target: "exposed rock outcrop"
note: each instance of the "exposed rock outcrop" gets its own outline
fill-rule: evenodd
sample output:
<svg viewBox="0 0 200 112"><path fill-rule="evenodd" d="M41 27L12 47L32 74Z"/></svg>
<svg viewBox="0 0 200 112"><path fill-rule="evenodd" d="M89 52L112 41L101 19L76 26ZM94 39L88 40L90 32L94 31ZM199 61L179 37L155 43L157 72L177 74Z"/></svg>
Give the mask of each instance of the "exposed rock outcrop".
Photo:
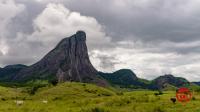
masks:
<svg viewBox="0 0 200 112"><path fill-rule="evenodd" d="M78 31L77 33L68 38L64 38L53 50L48 53L45 57L35 64L27 68L22 70L11 79L14 81L24 81L36 79L48 79L57 78L59 82L70 81L85 82L89 82L101 84L101 85L106 83L101 77L97 76L97 70L94 68L89 59L88 52L86 44L86 33L82 31Z"/></svg>

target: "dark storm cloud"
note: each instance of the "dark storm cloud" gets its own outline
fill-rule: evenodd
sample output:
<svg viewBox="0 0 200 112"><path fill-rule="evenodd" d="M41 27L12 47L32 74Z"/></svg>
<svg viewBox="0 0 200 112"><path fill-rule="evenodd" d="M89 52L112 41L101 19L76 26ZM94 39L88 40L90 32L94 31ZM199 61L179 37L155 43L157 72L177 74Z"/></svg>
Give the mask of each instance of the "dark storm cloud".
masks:
<svg viewBox="0 0 200 112"><path fill-rule="evenodd" d="M200 10L197 4L200 4L198 1L194 0L189 1L185 0L177 0L173 1L165 0L143 0L139 1L135 0L110 0L106 1L98 0L85 0L82 5L79 0L70 0L62 3L66 5L65 6L74 11L77 11L84 15L91 16L95 17L101 24L105 26L105 30L108 35L112 37L112 41L115 42L127 40L128 41L142 41L145 48L148 43L152 49L148 49L152 52L176 52L180 54L191 53L199 53L200 46L187 47L185 48L175 46L176 43L191 43L195 41L200 41L200 31L199 33L200 25ZM160 43L170 42L175 43L170 46L163 46L160 44L160 46L156 46Z"/></svg>
<svg viewBox="0 0 200 112"><path fill-rule="evenodd" d="M101 23L106 26L107 32L108 34L113 35L113 40L121 40L125 39L140 40L146 41L167 40L175 42L195 41L200 39L199 34L200 34L198 30L200 27L200 20L198 19L200 16L199 14L200 12L195 6L195 4L200 2L194 0L190 1L182 0L183 1L177 0L173 1L165 0L142 0L139 2L136 0L131 0L133 1L127 0L122 1L120 0L110 0L106 1L94 0L84 0L84 4L80 4L80 0L74 0L66 2L66 6L73 10L78 11L86 15L89 15L95 17Z"/></svg>

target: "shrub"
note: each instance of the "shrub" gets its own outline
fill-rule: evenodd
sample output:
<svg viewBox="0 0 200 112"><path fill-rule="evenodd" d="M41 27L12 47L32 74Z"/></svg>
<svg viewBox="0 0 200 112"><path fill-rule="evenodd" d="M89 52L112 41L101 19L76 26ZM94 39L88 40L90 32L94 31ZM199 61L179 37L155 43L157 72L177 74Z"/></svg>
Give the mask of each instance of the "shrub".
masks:
<svg viewBox="0 0 200 112"><path fill-rule="evenodd" d="M101 94L103 95L101 96L112 96L112 94L107 92L105 92Z"/></svg>
<svg viewBox="0 0 200 112"><path fill-rule="evenodd" d="M49 83L53 85L54 86L56 86L58 84L58 80L56 79L51 79L53 80L49 80Z"/></svg>
<svg viewBox="0 0 200 112"><path fill-rule="evenodd" d="M83 91L90 93L96 94L97 92L97 90L90 89L86 89Z"/></svg>
<svg viewBox="0 0 200 112"><path fill-rule="evenodd" d="M62 97L55 97L51 100L55 101L58 100L62 100Z"/></svg>
<svg viewBox="0 0 200 112"><path fill-rule="evenodd" d="M154 93L155 96L162 95L164 93L160 90L156 93Z"/></svg>
<svg viewBox="0 0 200 112"><path fill-rule="evenodd" d="M26 100L26 97L23 97L22 100Z"/></svg>
<svg viewBox="0 0 200 112"><path fill-rule="evenodd" d="M196 90L196 92L200 92L200 88Z"/></svg>
<svg viewBox="0 0 200 112"><path fill-rule="evenodd" d="M159 95L162 95L164 93L160 90L158 91Z"/></svg>
<svg viewBox="0 0 200 112"><path fill-rule="evenodd" d="M93 112L104 112L104 109L103 109L96 107L90 110Z"/></svg>
<svg viewBox="0 0 200 112"><path fill-rule="evenodd" d="M135 100L136 98L133 96L130 97L131 100Z"/></svg>
<svg viewBox="0 0 200 112"><path fill-rule="evenodd" d="M94 108L84 109L82 108L80 112L110 112L110 111L103 109L105 108L99 107L92 107Z"/></svg>
<svg viewBox="0 0 200 112"><path fill-rule="evenodd" d="M153 110L153 112L166 112L160 107L155 107Z"/></svg>
<svg viewBox="0 0 200 112"><path fill-rule="evenodd" d="M28 93L31 95L35 95L35 94L40 87L41 86L33 86L32 88L28 90Z"/></svg>
<svg viewBox="0 0 200 112"><path fill-rule="evenodd" d="M93 109L92 107L91 112L108 112L110 111L106 111L104 108L96 107L94 108Z"/></svg>
<svg viewBox="0 0 200 112"><path fill-rule="evenodd" d="M160 95L158 93L154 93L155 97L156 96Z"/></svg>
<svg viewBox="0 0 200 112"><path fill-rule="evenodd" d="M193 95L192 100L196 100L196 99Z"/></svg>
<svg viewBox="0 0 200 112"><path fill-rule="evenodd" d="M116 94L120 96L125 94L122 93L124 92L117 92Z"/></svg>
<svg viewBox="0 0 200 112"><path fill-rule="evenodd" d="M141 97L137 97L136 99L136 102L149 102L150 98L149 100L149 96L145 96Z"/></svg>
<svg viewBox="0 0 200 112"><path fill-rule="evenodd" d="M6 99L5 98L1 98L2 101L6 101Z"/></svg>
<svg viewBox="0 0 200 112"><path fill-rule="evenodd" d="M86 84L82 84L83 87L86 87Z"/></svg>

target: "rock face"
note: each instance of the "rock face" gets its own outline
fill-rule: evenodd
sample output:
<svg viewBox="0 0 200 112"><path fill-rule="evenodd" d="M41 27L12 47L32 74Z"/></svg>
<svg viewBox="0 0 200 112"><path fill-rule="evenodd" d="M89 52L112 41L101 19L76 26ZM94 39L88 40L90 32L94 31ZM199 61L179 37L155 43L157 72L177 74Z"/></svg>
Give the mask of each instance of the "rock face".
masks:
<svg viewBox="0 0 200 112"><path fill-rule="evenodd" d="M82 31L78 31L77 33L68 38L64 38L53 50L48 53L45 57L35 64L27 68L22 70L12 78L13 81L24 81L32 79L50 79L54 78L58 79L59 82L70 81L85 82L89 82L101 84L105 84L105 81L100 77L95 74L97 74L97 70L93 67L89 59L86 43L86 33Z"/></svg>

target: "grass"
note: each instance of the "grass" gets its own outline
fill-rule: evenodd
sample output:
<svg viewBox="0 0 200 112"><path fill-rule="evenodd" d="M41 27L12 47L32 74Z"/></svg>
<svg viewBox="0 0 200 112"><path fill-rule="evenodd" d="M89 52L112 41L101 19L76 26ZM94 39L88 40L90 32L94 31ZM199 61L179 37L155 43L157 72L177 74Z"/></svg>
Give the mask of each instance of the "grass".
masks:
<svg viewBox="0 0 200 112"><path fill-rule="evenodd" d="M194 97L191 101L184 105L178 102L174 105L170 100L171 97L175 97L175 91L164 91L162 95L154 95L158 91L141 90L126 92L121 92L108 88L104 88L100 87L90 84L77 83L71 82L60 84L56 86L50 86L39 88L33 96L27 92L27 88L16 88L0 87L0 112L200 112L200 94L197 92L194 93ZM24 100L24 103L21 105L16 105L15 100ZM42 100L48 101L48 103L43 103Z"/></svg>

